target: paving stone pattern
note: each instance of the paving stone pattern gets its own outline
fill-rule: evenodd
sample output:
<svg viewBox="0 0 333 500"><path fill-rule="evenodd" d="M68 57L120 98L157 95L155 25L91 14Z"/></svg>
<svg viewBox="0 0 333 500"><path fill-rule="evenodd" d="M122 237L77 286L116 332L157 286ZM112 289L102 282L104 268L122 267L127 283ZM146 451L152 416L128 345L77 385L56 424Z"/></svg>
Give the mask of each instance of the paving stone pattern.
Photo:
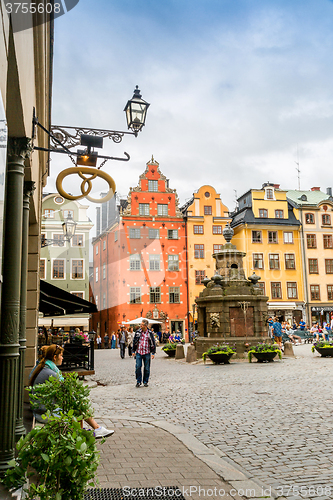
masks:
<svg viewBox="0 0 333 500"><path fill-rule="evenodd" d="M93 378L106 385L91 390L96 417L111 419L119 429L134 428L154 420L162 420L182 426L206 446L219 451L252 477L266 485L270 486L290 500L303 498L324 499L333 498L333 435L332 431L333 399L333 358L321 358L317 353L311 354L311 344L295 347L296 359L288 358L268 364L233 362L229 365L189 364L182 360L169 359L160 350L152 364L149 388L135 388L134 361L130 358L120 359L118 350L96 351L96 374Z"/></svg>
<svg viewBox="0 0 333 500"><path fill-rule="evenodd" d="M203 493L217 493L212 498L217 498L241 500L243 497L236 495L229 496L231 486L220 479L219 476L197 458L175 437L164 430L153 427L149 424L125 425L121 427L118 424L114 435L103 443L98 445L101 453L100 465L98 471L99 487L104 488L122 488L125 493L124 497L131 492L139 497L140 488L153 488L159 494L163 487L177 486L185 499L197 500L203 497ZM168 498L167 492L165 498Z"/></svg>

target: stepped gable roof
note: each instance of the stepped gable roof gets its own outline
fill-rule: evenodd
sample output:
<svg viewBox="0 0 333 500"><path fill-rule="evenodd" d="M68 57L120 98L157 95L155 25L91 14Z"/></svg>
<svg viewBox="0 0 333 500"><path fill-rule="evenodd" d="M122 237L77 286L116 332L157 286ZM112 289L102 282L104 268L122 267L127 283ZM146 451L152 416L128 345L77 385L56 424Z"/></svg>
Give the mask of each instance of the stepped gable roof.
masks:
<svg viewBox="0 0 333 500"><path fill-rule="evenodd" d="M167 193L171 193L175 195L175 199L176 215L174 215L178 218L182 218L182 214L179 208L179 200L178 195L176 189L169 188L168 184L168 180L166 176L162 173L159 167L159 163L154 159L153 154L151 160L146 163L146 168L144 172L139 176L139 180L138 184L135 188L130 187L129 192L127 198L127 205L121 209L121 215L126 216L130 216L132 208L132 194L135 192L143 192L141 186L141 180L149 178L146 176L150 172L154 170L149 168L153 166L158 175L158 179L165 181L165 189L163 192ZM157 178L154 179L157 180Z"/></svg>

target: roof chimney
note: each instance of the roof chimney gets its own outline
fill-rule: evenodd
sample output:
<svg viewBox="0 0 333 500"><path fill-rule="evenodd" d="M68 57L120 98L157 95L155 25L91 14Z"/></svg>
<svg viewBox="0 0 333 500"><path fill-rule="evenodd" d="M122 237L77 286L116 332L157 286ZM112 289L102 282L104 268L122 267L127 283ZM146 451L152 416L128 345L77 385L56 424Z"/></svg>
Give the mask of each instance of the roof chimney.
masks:
<svg viewBox="0 0 333 500"><path fill-rule="evenodd" d="M273 185L275 189L279 189L280 188L280 184L273 184Z"/></svg>
<svg viewBox="0 0 333 500"><path fill-rule="evenodd" d="M320 187L313 187L312 186L311 191L320 191Z"/></svg>
<svg viewBox="0 0 333 500"><path fill-rule="evenodd" d="M326 190L326 194L332 197L332 187L328 187Z"/></svg>

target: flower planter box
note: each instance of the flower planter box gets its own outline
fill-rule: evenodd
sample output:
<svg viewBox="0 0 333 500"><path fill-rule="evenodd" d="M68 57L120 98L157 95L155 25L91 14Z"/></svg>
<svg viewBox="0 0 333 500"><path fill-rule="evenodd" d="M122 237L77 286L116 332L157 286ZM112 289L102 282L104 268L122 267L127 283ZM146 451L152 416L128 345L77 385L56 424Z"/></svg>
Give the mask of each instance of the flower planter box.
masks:
<svg viewBox="0 0 333 500"><path fill-rule="evenodd" d="M315 346L315 350L316 349L318 353L320 353L322 357L333 357L333 346L331 347L319 347Z"/></svg>
<svg viewBox="0 0 333 500"><path fill-rule="evenodd" d="M213 354L208 354L208 357L216 364L229 364L229 361L233 354L221 353L211 353Z"/></svg>
<svg viewBox="0 0 333 500"><path fill-rule="evenodd" d="M176 351L176 349L172 349L174 350L164 350L164 354L165 353L170 357L175 357Z"/></svg>
<svg viewBox="0 0 333 500"><path fill-rule="evenodd" d="M271 351L269 352L254 352L252 353L253 355L257 360L257 362L261 363L266 362L273 362L277 354L277 352Z"/></svg>

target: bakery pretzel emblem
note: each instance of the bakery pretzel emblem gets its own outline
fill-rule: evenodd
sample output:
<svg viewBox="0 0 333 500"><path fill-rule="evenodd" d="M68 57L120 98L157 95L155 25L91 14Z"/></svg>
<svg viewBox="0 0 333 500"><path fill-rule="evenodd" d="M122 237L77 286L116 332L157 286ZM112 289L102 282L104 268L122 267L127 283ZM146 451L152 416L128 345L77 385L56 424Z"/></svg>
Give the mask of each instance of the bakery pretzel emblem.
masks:
<svg viewBox="0 0 333 500"><path fill-rule="evenodd" d="M69 200L78 200L86 197L89 201L96 203L103 203L109 200L114 196L116 188L115 182L112 177L103 171L95 168L79 166L81 167L74 167L68 168L60 172L56 180L56 187L60 195ZM77 174L82 178L81 187L81 194L76 196L71 195L65 191L62 186L63 181L68 175ZM90 196L89 195L92 189L92 181L99 177L103 179L109 184L109 190L106 196L97 199Z"/></svg>

